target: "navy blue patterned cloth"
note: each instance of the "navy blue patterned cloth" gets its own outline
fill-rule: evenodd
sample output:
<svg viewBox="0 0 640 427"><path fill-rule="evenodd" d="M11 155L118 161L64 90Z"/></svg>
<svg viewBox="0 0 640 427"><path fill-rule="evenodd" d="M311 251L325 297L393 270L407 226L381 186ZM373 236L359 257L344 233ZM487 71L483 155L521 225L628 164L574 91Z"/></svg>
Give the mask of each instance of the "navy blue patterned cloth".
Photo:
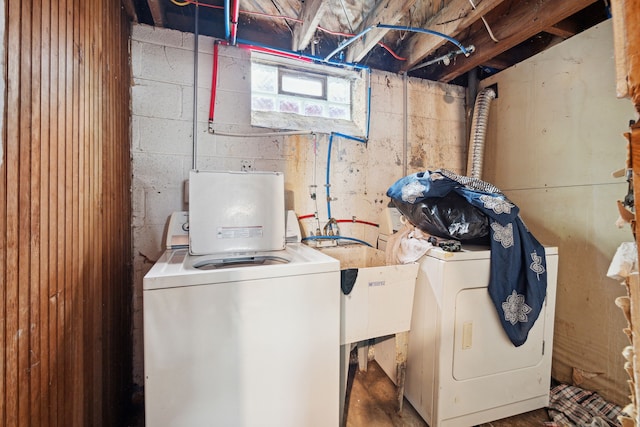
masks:
<svg viewBox="0 0 640 427"><path fill-rule="evenodd" d="M480 210L489 218L491 255L488 291L497 311L504 329L513 344L519 346L525 343L529 332L540 314L546 296L547 280L545 249L528 230L519 215L519 209L501 191L491 184L477 179L457 175L452 172L443 169L413 174L400 179L388 189L387 195L393 199L405 203L420 203L424 198L442 197L453 191L465 198L469 203Z"/></svg>

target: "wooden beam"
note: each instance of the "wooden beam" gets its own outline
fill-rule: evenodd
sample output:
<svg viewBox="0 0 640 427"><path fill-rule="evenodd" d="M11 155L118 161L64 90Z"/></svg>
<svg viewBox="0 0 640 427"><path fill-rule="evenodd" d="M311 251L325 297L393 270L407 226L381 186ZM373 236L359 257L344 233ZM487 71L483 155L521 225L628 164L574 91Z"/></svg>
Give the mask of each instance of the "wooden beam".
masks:
<svg viewBox="0 0 640 427"><path fill-rule="evenodd" d="M161 0L147 0L148 5L152 15L154 26L164 27L165 23L164 14L164 8Z"/></svg>
<svg viewBox="0 0 640 427"><path fill-rule="evenodd" d="M502 15L499 20L489 24L499 42L493 41L487 32L479 32L474 40L465 40L464 44L473 44L476 48L474 53L468 58L458 56L455 62L445 68L439 65L435 67L433 76L439 81L448 82L482 64L489 59L523 42L595 2L596 0L539 0L534 4L528 1L519 1L513 2L506 15Z"/></svg>
<svg viewBox="0 0 640 427"><path fill-rule="evenodd" d="M486 61L482 64L484 67L488 67L497 70L503 70L513 65L513 62L501 56L497 56Z"/></svg>
<svg viewBox="0 0 640 427"><path fill-rule="evenodd" d="M625 0L625 8L626 50L628 71L629 93L632 101L636 108L636 111L640 113L640 0Z"/></svg>
<svg viewBox="0 0 640 427"><path fill-rule="evenodd" d="M306 0L303 4L303 8L301 12L300 17L303 22L296 24L293 31L292 46L292 51L300 51L305 49L309 43L318 26L318 25L326 10L328 3L321 0Z"/></svg>
<svg viewBox="0 0 640 427"><path fill-rule="evenodd" d="M627 35L625 9L625 0L611 0L611 6L613 27L614 43L614 53L616 73L616 94L618 98L629 97L629 90L627 77L628 69L628 61L626 49L626 39Z"/></svg>
<svg viewBox="0 0 640 427"><path fill-rule="evenodd" d="M425 28L434 30L455 38L465 29L502 3L505 0L484 0L478 3L474 10L469 0L452 0L448 5L426 22ZM417 34L408 40L406 47L402 49L400 55L407 58L406 62L402 65L401 70L405 72L420 62L435 51L435 50L447 42L441 37Z"/></svg>
<svg viewBox="0 0 640 427"><path fill-rule="evenodd" d="M612 7L615 55L616 63L617 95L619 98L625 97L630 97L637 111L640 113L640 0L615 0L611 2Z"/></svg>
<svg viewBox="0 0 640 427"><path fill-rule="evenodd" d="M416 0L409 0L400 2L392 0L380 0L363 21L359 28L359 32L364 31L365 29L377 24L395 25L406 15L416 2ZM363 59L371 49L373 49L389 30L377 28L370 31L358 41L353 43L348 49L346 57L348 62L357 62Z"/></svg>
<svg viewBox="0 0 640 427"><path fill-rule="evenodd" d="M121 0L121 3L130 21L134 22L138 22L138 20L134 4L133 5L133 0Z"/></svg>
<svg viewBox="0 0 640 427"><path fill-rule="evenodd" d="M546 28L544 31L548 33L562 38L567 39L575 35L579 32L577 22L570 19L566 19L552 26Z"/></svg>

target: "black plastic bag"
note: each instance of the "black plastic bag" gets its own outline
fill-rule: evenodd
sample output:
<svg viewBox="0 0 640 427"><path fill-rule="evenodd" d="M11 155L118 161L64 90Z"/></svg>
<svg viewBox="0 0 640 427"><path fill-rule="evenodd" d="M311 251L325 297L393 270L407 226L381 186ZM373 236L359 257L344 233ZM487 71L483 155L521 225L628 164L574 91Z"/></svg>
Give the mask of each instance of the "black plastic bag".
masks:
<svg viewBox="0 0 640 427"><path fill-rule="evenodd" d="M393 203L406 218L416 227L424 232L438 237L463 241L467 243L489 245L489 221L487 216L481 211L472 205L462 196L453 191L442 197L428 197L419 202L413 204L404 202L396 199L392 199Z"/></svg>

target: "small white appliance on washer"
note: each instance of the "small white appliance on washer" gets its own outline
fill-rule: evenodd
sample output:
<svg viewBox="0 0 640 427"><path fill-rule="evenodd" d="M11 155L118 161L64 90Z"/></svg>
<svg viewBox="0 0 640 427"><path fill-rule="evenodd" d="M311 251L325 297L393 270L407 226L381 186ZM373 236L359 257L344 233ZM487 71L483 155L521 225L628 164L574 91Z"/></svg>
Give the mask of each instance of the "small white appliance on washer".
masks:
<svg viewBox="0 0 640 427"><path fill-rule="evenodd" d="M466 427L480 424L548 406L549 397L558 258L557 247L546 247L547 294L544 306L525 343L518 348L513 345L502 328L494 306L488 294L490 252L489 248L463 246L462 252L446 252L439 248L433 248L419 260L420 267L416 283L405 380L405 396L430 427ZM377 361L390 378L395 381L394 347L393 340L387 340L376 344L375 351Z"/></svg>
<svg viewBox="0 0 640 427"><path fill-rule="evenodd" d="M291 243L282 249L191 255L188 248L168 249L145 276L143 283L145 402L146 423L147 427L222 426L246 427L261 426L293 427L306 426L338 426L339 420L340 262L301 243ZM266 228L281 214L270 211L272 202L279 205L281 199L276 195L272 200L267 197L255 216L247 216L248 221L229 226L221 240L238 238L246 241L271 234ZM265 180L265 174L253 174L250 179L230 180L223 192L228 195L245 191L250 180ZM194 206L192 197L206 197L216 201L216 186L201 194L202 187L190 185L190 208ZM193 223L189 227L173 224L171 235L179 234L180 229L193 231ZM226 204L228 209L243 197L217 201ZM241 227L254 227L249 234L242 234ZM198 212L195 217L213 218L205 212ZM219 220L211 220L211 227L221 227ZM177 213L171 217L180 221L185 213ZM259 189L264 183L249 183ZM279 243L280 236L268 239ZM238 239L229 246L237 248ZM278 193L285 188L276 186Z"/></svg>

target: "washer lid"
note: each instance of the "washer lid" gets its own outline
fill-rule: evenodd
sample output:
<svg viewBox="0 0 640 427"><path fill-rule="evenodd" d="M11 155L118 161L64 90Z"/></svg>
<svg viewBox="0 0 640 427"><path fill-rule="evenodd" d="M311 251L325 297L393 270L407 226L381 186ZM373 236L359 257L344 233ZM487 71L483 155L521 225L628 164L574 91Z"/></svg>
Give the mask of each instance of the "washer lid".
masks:
<svg viewBox="0 0 640 427"><path fill-rule="evenodd" d="M143 282L143 290L148 290L231 282L267 279L297 275L301 276L329 272L336 272L336 280L335 287L339 290L339 275L340 265L339 261L319 251L301 243L295 243L286 245L285 250L275 251L231 254L223 256L218 255L214 256L208 255L195 256L189 254L187 249L167 250L145 276ZM223 265L225 259L230 261L222 268L205 269L196 267L222 260ZM251 259L266 260L261 264L246 266L245 262ZM274 262L275 259L286 259L288 263ZM299 285L304 286L305 281L302 277Z"/></svg>
<svg viewBox="0 0 640 427"><path fill-rule="evenodd" d="M258 251L283 250L285 245L285 222L284 177L281 172L228 172L191 170L189 176L189 245L190 253L196 255Z"/></svg>
<svg viewBox="0 0 640 427"><path fill-rule="evenodd" d="M268 265L276 265L289 263L291 259L270 254L263 255L242 255L235 257L222 258L214 256L206 256L193 263L192 267L203 270L209 270L226 268L249 267Z"/></svg>

